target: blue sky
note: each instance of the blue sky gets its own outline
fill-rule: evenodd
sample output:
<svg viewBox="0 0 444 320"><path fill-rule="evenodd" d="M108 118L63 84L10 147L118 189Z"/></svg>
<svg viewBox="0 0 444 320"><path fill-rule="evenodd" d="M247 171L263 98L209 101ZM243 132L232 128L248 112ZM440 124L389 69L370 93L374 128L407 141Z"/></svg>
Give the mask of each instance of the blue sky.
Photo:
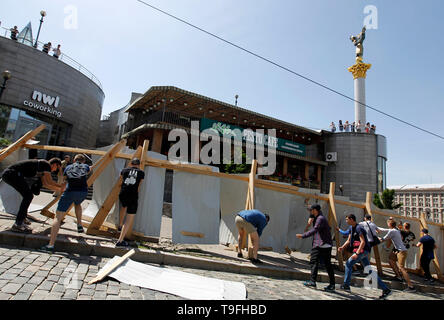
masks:
<svg viewBox="0 0 444 320"><path fill-rule="evenodd" d="M19 25L19 30L31 20L35 36L38 26L40 9L45 9L47 13L39 40L62 44L62 51L81 63L100 79L105 90L104 115L126 105L132 92L144 92L153 85L171 85L234 104L234 95L239 94L239 106L313 129L327 128L331 121L354 120L354 103L329 92L157 12L133 0L77 0L1 0L0 5L0 18L3 26ZM443 136L443 115L444 85L442 77L444 40L439 26L444 14L444 2L440 0L414 1L390 0L241 0L147 0L145 1L298 72L353 97L353 78L346 68L354 64L354 48L348 37L359 33L365 18L364 7L374 5L378 10L378 29L368 30L365 45L365 62L373 64L367 76L367 104ZM367 110L367 120L377 125L377 132L386 136L388 141L387 185L444 182L444 141L390 119L371 110ZM64 22L68 14L63 11L69 5L75 5L78 13L78 29L64 28Z"/></svg>

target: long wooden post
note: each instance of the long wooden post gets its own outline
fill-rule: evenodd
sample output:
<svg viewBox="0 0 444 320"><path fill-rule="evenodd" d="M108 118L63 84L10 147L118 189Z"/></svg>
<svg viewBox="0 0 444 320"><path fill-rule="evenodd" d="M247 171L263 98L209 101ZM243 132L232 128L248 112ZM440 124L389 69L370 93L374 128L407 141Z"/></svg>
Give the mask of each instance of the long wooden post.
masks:
<svg viewBox="0 0 444 320"><path fill-rule="evenodd" d="M329 219L330 223L333 227L334 228L337 253L336 252L339 268L343 272L344 268L342 253L339 253L338 248L341 246L339 233L337 229L338 225L334 197L335 187L335 183L331 181L330 185L329 196L328 205L329 203Z"/></svg>
<svg viewBox="0 0 444 320"><path fill-rule="evenodd" d="M111 209L117 201L120 190L120 186L121 178L119 177L105 200L97 213L91 222L86 232L88 234L96 234L95 231L99 230L109 213ZM140 158L142 150L142 147L140 147L133 153L133 158Z"/></svg>
<svg viewBox="0 0 444 320"><path fill-rule="evenodd" d="M43 124L41 125L35 129L28 132L15 142L6 148L1 151L0 152L0 162L3 160L12 153L25 145L27 141L34 137L39 133L47 127Z"/></svg>
<svg viewBox="0 0 444 320"><path fill-rule="evenodd" d="M97 178L111 162L119 151L126 145L126 140L122 140L115 145L103 156L103 160L97 168L93 171L92 175L88 178L87 182L88 188L92 185ZM62 195L60 195L54 199L47 205L41 210L41 214L50 218L54 218L55 214L48 210L55 204L55 203L59 201ZM75 217L75 214L70 212L73 207L72 204L65 214L68 214Z"/></svg>
<svg viewBox="0 0 444 320"><path fill-rule="evenodd" d="M383 270L379 252L379 250L378 246L375 246L371 249L373 249L374 255L379 276L383 276ZM372 194L371 192L367 192L366 194L366 198L365 209L368 214L372 216L372 220L373 220L373 216L371 204Z"/></svg>
<svg viewBox="0 0 444 320"><path fill-rule="evenodd" d="M255 207L255 202L254 200L255 196L254 192L255 186L255 181L257 169L257 160L252 160L251 169L249 176L248 192L247 197L247 202L246 210L253 210ZM252 236L248 235L248 258L253 258L253 246L252 242L251 237ZM244 239L244 245L246 242L244 237Z"/></svg>
<svg viewBox="0 0 444 320"><path fill-rule="evenodd" d="M444 281L444 278L441 272L441 271L437 255L436 250L435 248L434 250L434 257L436 257L432 260L434 265L437 276L439 281ZM420 217L420 224L421 230L424 229L428 229L428 225L424 212L421 212ZM422 255L422 251L424 250L420 250ZM421 245L421 249L424 249L422 247Z"/></svg>

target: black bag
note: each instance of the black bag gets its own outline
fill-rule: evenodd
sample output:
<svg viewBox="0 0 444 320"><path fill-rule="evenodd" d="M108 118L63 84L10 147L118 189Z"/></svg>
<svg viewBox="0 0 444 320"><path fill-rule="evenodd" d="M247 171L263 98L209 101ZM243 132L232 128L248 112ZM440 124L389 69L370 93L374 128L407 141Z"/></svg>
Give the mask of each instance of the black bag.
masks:
<svg viewBox="0 0 444 320"><path fill-rule="evenodd" d="M378 237L376 237L373 233L371 228L368 222L366 222L368 226L373 239L373 241L369 242L370 247L376 246L380 244L381 242Z"/></svg>

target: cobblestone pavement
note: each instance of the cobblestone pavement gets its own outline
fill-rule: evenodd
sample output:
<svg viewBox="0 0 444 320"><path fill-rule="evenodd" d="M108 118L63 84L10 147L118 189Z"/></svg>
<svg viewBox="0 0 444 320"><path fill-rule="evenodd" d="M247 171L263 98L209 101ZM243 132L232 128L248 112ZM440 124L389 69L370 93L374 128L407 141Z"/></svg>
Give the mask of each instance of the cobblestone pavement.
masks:
<svg viewBox="0 0 444 320"><path fill-rule="evenodd" d="M40 300L44 299L55 300L62 299L93 300L175 300L184 298L147 289L121 283L109 278L99 283L91 285L87 284L107 262L109 258L80 256L75 254L61 253L51 254L43 253L34 250L18 249L0 246L0 300ZM256 300L258 299L271 300L281 299L286 300L300 300L365 299L376 299L380 294L380 290L370 290L352 287L352 294L338 290L334 293L326 293L321 290L315 290L304 287L301 281L280 279L258 276L175 267L165 266L172 269L225 280L242 282L246 285L248 293L248 299ZM421 299L434 300L439 299L444 301L444 295L430 294L416 294L394 291L388 300L416 300ZM318 289L322 288L325 284L318 283Z"/></svg>

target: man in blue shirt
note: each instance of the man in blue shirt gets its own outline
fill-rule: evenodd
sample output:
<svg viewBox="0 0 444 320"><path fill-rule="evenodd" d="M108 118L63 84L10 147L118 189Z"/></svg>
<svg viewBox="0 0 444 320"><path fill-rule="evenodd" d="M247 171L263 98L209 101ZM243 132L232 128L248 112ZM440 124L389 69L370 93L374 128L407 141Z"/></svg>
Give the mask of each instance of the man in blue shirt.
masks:
<svg viewBox="0 0 444 320"><path fill-rule="evenodd" d="M346 223L352 227L351 232L347 240L344 245L338 248L339 253L340 252L349 247L352 253L351 257L347 261L345 267L345 275L344 282L340 288L346 291L350 291L350 285L353 265L361 261L364 266L365 267L370 265L369 257L370 247L367 238L365 229L361 225L357 224L355 215L349 214L346 218ZM391 290L382 282L378 275L376 275L377 280L379 287L384 291L380 297L382 300L391 294ZM372 271L370 268L369 275Z"/></svg>
<svg viewBox="0 0 444 320"><path fill-rule="evenodd" d="M253 245L253 258L248 258L254 263L263 263L257 257L259 246L259 238L261 235L263 230L269 221L270 219L269 215L254 209L255 210L244 210L238 213L235 219L235 223L239 233L238 242L238 257L242 258L243 237L245 237L245 233L250 235Z"/></svg>
<svg viewBox="0 0 444 320"><path fill-rule="evenodd" d="M420 258L420 264L424 272L425 282L433 283L435 281L431 275L430 270L430 263L434 258L434 251L437 247L434 240L428 233L428 229L422 229L422 233L423 235L416 246L418 247L422 246L423 250L422 254Z"/></svg>

